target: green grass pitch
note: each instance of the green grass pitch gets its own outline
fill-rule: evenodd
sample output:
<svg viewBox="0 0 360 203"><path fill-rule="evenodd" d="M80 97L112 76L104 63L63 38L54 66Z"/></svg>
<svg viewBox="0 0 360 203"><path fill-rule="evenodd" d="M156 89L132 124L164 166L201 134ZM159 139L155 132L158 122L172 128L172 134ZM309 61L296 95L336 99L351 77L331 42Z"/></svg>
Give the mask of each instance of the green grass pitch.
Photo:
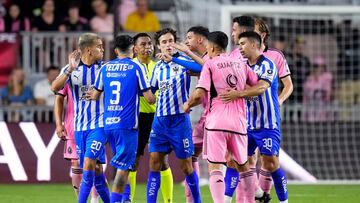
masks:
<svg viewBox="0 0 360 203"><path fill-rule="evenodd" d="M53 203L76 202L76 198L70 185L62 184L39 184L33 185L11 184L13 185L0 184L0 202L9 203L46 203L50 202ZM294 203L351 203L360 202L360 185L289 185L289 202ZM146 203L146 184L139 184L136 191L135 203ZM184 194L184 188L179 184L174 185L174 203L185 203ZM202 200L203 203L211 203L212 201L208 186L204 186L201 188ZM278 202L274 191L273 189L272 193L273 203ZM161 198L161 194L159 191L159 203L163 202Z"/></svg>

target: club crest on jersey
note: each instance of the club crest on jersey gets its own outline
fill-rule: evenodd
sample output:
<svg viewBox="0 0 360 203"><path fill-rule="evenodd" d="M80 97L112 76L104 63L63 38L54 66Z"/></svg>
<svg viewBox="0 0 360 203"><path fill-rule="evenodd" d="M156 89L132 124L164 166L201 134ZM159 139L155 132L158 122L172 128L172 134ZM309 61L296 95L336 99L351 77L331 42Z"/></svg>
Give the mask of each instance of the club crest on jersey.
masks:
<svg viewBox="0 0 360 203"><path fill-rule="evenodd" d="M178 75L179 67L177 66L173 66L173 68L172 68L176 75L177 73Z"/></svg>
<svg viewBox="0 0 360 203"><path fill-rule="evenodd" d="M238 79L235 75L229 74L226 79L227 84L232 88L236 87L237 83L238 83Z"/></svg>

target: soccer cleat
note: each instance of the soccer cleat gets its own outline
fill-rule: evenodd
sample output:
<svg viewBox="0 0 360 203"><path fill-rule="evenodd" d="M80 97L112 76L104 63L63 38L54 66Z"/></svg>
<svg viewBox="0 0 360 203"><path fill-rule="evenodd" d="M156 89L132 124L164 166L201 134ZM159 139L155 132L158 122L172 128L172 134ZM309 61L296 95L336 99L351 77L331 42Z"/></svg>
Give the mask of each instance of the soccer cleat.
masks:
<svg viewBox="0 0 360 203"><path fill-rule="evenodd" d="M270 194L265 192L264 192L262 197L258 198L260 197L255 197L255 199L256 203L269 203L271 199Z"/></svg>

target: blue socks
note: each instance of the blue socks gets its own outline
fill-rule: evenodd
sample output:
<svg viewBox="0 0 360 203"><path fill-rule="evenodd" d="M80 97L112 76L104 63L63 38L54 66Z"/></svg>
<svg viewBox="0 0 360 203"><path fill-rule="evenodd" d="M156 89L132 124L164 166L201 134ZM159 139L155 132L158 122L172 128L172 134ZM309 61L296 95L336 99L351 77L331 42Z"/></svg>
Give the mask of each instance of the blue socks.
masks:
<svg viewBox="0 0 360 203"><path fill-rule="evenodd" d="M281 168L278 168L277 170L271 173L273 179L274 185L278 198L280 201L284 201L288 199L288 198L287 179L284 172L283 172Z"/></svg>
<svg viewBox="0 0 360 203"><path fill-rule="evenodd" d="M130 184L126 184L125 188L124 189L123 195L121 196L123 196L122 199L123 202L128 201L130 201Z"/></svg>
<svg viewBox="0 0 360 203"><path fill-rule="evenodd" d="M194 203L201 203L200 191L199 184L199 180L198 176L194 170L191 174L186 176L185 178L191 192L193 197Z"/></svg>
<svg viewBox="0 0 360 203"><path fill-rule="evenodd" d="M158 172L150 171L149 173L147 185L147 203L156 203L157 199L158 189L159 191L160 185L160 172Z"/></svg>
<svg viewBox="0 0 360 203"><path fill-rule="evenodd" d="M233 197L233 195L236 189L239 182L239 173L236 169L227 167L226 172L224 179L225 183L225 195L229 197Z"/></svg>
<svg viewBox="0 0 360 203"><path fill-rule="evenodd" d="M110 195L109 190L107 186L106 178L103 172L99 176L95 176L95 179L94 184L95 182L95 187L99 195L103 201L105 203L110 203Z"/></svg>
<svg viewBox="0 0 360 203"><path fill-rule="evenodd" d="M83 173L82 179L81 183L80 188L78 199L78 202L81 203L86 203L90 192L93 185L94 181L95 172L93 171L84 170Z"/></svg>
<svg viewBox="0 0 360 203"><path fill-rule="evenodd" d="M112 192L111 195L111 203L121 203L122 201L123 195L115 192Z"/></svg>

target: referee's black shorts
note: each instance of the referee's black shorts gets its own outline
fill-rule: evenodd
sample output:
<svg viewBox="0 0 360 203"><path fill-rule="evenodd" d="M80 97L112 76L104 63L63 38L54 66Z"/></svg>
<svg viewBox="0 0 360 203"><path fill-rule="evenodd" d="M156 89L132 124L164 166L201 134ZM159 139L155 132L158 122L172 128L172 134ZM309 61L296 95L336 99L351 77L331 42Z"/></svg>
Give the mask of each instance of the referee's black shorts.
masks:
<svg viewBox="0 0 360 203"><path fill-rule="evenodd" d="M152 124L154 117L154 113L142 113L141 111L139 116L138 123L138 127L139 131L138 142L137 155L144 155L144 150L149 140L149 136L151 131Z"/></svg>

